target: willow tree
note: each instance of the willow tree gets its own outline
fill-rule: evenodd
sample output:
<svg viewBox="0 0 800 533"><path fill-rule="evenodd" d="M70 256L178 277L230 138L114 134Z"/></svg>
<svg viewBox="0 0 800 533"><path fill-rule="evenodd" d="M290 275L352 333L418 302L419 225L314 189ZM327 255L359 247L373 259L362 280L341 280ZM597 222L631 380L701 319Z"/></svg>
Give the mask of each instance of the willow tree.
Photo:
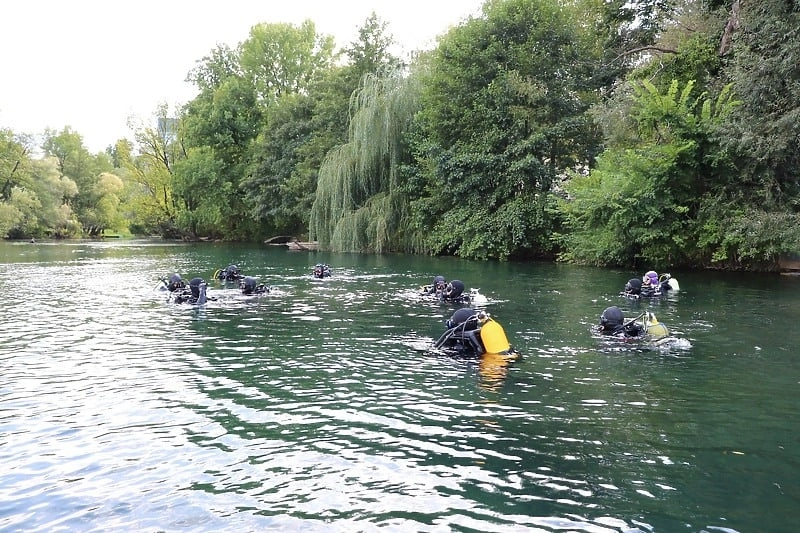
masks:
<svg viewBox="0 0 800 533"><path fill-rule="evenodd" d="M357 252L412 251L418 239L408 229L409 202L401 182L401 167L411 159L404 138L417 107L417 90L413 76L406 76L396 70L385 74L365 76L360 88L351 98L351 116L347 143L336 147L328 153L320 168L315 199L310 214L309 233L325 250Z"/></svg>

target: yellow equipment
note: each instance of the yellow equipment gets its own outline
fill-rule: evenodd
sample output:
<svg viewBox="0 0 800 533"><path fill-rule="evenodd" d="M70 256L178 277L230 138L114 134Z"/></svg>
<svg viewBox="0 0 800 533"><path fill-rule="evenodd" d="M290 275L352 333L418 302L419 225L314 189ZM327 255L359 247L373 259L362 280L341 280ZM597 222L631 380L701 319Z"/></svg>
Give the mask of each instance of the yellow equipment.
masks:
<svg viewBox="0 0 800 533"><path fill-rule="evenodd" d="M511 349L510 344L502 327L500 324L488 318L481 326L480 333L481 340L484 346L486 353L493 354L499 354L507 352Z"/></svg>
<svg viewBox="0 0 800 533"><path fill-rule="evenodd" d="M668 336L669 332L667 327L658 321L654 314L651 312L647 312L645 318L644 323L646 327L647 334L657 338L662 337Z"/></svg>

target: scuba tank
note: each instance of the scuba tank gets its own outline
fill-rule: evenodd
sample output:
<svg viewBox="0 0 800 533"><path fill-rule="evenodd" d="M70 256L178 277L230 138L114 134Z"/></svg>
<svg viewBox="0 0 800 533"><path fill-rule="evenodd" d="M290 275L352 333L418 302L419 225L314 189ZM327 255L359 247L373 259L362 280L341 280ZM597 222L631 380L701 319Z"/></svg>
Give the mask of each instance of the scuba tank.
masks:
<svg viewBox="0 0 800 533"><path fill-rule="evenodd" d="M669 289L675 291L679 291L680 287L677 279L671 277L671 275L667 273L661 275L659 279L659 283L663 286L663 285L667 285Z"/></svg>
<svg viewBox="0 0 800 533"><path fill-rule="evenodd" d="M657 338L668 336L669 334L668 328L664 324L660 323L652 312L647 312L644 322L646 329L647 334Z"/></svg>
<svg viewBox="0 0 800 533"><path fill-rule="evenodd" d="M486 317L480 328L480 336L486 353L494 354L507 353L510 349L510 345L503 329L501 325L490 318Z"/></svg>

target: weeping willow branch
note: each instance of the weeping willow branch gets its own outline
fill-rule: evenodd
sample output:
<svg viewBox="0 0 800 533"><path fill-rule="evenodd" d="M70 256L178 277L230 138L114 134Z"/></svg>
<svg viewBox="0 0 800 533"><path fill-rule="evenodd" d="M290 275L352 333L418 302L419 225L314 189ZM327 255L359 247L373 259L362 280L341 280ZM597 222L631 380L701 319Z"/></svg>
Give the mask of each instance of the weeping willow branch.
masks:
<svg viewBox="0 0 800 533"><path fill-rule="evenodd" d="M310 215L309 234L321 247L335 251L380 252L391 250L409 250L417 241L405 231L408 212L408 200L399 188L399 167L410 157L402 139L417 108L417 88L412 77L404 77L399 71L386 75L365 77L360 88L351 99L351 118L349 128L349 142L330 151L321 165L315 199Z"/></svg>

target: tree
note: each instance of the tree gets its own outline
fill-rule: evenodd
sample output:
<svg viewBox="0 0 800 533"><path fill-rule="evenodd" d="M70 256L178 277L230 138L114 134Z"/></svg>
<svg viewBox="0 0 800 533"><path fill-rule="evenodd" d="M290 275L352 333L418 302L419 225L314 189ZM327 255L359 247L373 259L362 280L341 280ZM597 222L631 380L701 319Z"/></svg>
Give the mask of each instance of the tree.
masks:
<svg viewBox="0 0 800 533"><path fill-rule="evenodd" d="M69 127L65 127L59 132L52 130L46 130L42 148L46 156L55 157L60 174L74 181L77 186L77 194L67 199L68 203L80 222L85 233L90 236L97 236L101 234L104 228L95 224L93 210L98 200L96 193L97 189L96 185L102 173L114 171L110 157L104 152L92 156L84 146L82 136Z"/></svg>
<svg viewBox="0 0 800 533"><path fill-rule="evenodd" d="M422 104L414 139L418 170L411 187L416 227L426 235L427 249L433 253L448 253L473 258L508 258L552 254L555 248L549 236L559 225L550 191L567 169L592 162L599 141L585 111L596 98L590 77L595 49L588 47L572 11L548 0L508 0L485 4L483 17L470 20L446 33L432 55L423 85Z"/></svg>
<svg viewBox="0 0 800 533"><path fill-rule="evenodd" d="M364 76L387 71L400 64L400 60L388 52L394 39L386 33L386 26L373 13L359 30L359 38L342 51L348 59L348 64L329 68L316 77L302 93L282 96L268 109L266 122L254 151L254 161L248 176L242 185L255 220L262 224L262 230L295 235L306 232L317 185L317 176L325 155L336 146L347 142L350 99Z"/></svg>
<svg viewBox="0 0 800 533"><path fill-rule="evenodd" d="M757 198L769 209L788 208L798 213L800 190L800 83L800 4L781 0L764 0L757 2L742 2L736 20L738 29L731 36L731 52L733 56L727 73L742 104L719 129L720 139L738 155L739 185L746 195Z"/></svg>
<svg viewBox="0 0 800 533"><path fill-rule="evenodd" d="M224 198L212 194L208 201L217 200L223 202L213 208L227 215L219 220L223 227L214 228L221 236L232 239L240 239L248 232L244 194L239 185L252 156L253 144L262 125L263 113L253 86L245 78L235 75L221 81L218 87L203 91L192 101L184 107L180 130L188 157L189 152L201 150L205 159L212 157L215 161L213 168L222 174L216 180L228 184L229 195ZM193 204L187 196L180 205L185 207ZM191 195L197 195L203 191L192 191ZM194 219L190 214L187 219Z"/></svg>
<svg viewBox="0 0 800 533"><path fill-rule="evenodd" d="M390 74L368 76L364 78L363 86L353 97L354 114L350 123L349 142L337 147L328 153L321 167L315 200L310 214L309 231L310 238L318 240L321 246L337 251L366 251L378 253L386 251L406 251L414 245L414 235L408 233L408 200L401 183L400 168L411 159L403 138L417 108L416 99L419 90L414 86L415 79L396 71Z"/></svg>
<svg viewBox="0 0 800 533"><path fill-rule="evenodd" d="M8 201L11 196L11 191L14 186L25 180L30 168L31 161L30 157L31 149L31 141L16 135L9 129L0 129L0 181L0 201Z"/></svg>
<svg viewBox="0 0 800 533"><path fill-rule="evenodd" d="M117 163L118 172L124 176L126 204L123 208L132 224L130 228L134 233L155 234L171 237L180 236L175 223L175 207L172 189L172 174L174 164L183 157L183 152L179 141L167 134L166 128L159 128L156 124L172 124L169 109L166 104L159 105L151 123L131 124L138 150L135 154L133 144L124 140L118 141L113 150L113 155Z"/></svg>
<svg viewBox="0 0 800 533"><path fill-rule="evenodd" d="M233 184L224 179L220 161L216 157L212 149L207 147L190 148L186 158L176 163L173 183L175 196L181 203L177 212L176 222L185 233L193 237L206 236L216 236L223 225L223 218L230 213L224 207L233 193Z"/></svg>
<svg viewBox="0 0 800 533"><path fill-rule="evenodd" d="M286 23L261 23L252 27L248 39L240 44L239 61L243 77L254 87L259 100L268 104L286 94L296 94L305 91L309 85L319 74L332 66L334 59L334 42L332 36L317 34L313 21L306 20L297 27Z"/></svg>
<svg viewBox="0 0 800 533"><path fill-rule="evenodd" d="M715 218L709 216L708 206L716 202L729 174L724 153L710 141L713 129L737 105L729 86L714 100L706 94L694 96L694 83L690 81L682 86L676 79L664 93L647 80L631 82L631 116L635 131L627 135L616 135L617 143L608 147L599 157L597 167L584 175L576 174L565 185L566 196L560 204L567 218L569 231L565 238L563 259L595 265L694 265L708 263L713 253L707 234Z"/></svg>
<svg viewBox="0 0 800 533"><path fill-rule="evenodd" d="M30 158L30 138L16 136L9 130L0 130L0 178L3 182L0 198L0 235L4 237L19 238L42 237L71 237L80 235L80 226L65 201L76 196L78 192L75 182L61 174L57 160L51 157L35 160Z"/></svg>
<svg viewBox="0 0 800 533"><path fill-rule="evenodd" d="M23 236L66 238L72 238L81 236L81 225L67 201L78 194L77 184L72 180L59 172L56 160L52 157L32 161L32 180L27 190L34 194L38 203L35 214L36 224L28 233L23 232Z"/></svg>

